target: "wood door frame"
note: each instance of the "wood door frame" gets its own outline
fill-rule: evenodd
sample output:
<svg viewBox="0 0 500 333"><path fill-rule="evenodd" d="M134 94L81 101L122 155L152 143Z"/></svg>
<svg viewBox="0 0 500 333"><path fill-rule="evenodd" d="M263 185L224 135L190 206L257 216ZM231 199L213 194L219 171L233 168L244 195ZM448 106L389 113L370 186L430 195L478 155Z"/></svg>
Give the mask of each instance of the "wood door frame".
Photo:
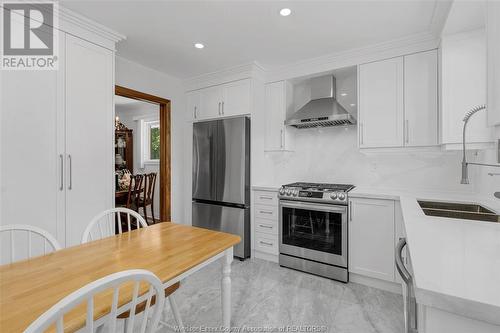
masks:
<svg viewBox="0 0 500 333"><path fill-rule="evenodd" d="M160 167L159 174L160 182L160 222L171 222L171 101L167 99L141 92L121 86L115 84L115 95L142 101L153 103L159 105L160 141Z"/></svg>

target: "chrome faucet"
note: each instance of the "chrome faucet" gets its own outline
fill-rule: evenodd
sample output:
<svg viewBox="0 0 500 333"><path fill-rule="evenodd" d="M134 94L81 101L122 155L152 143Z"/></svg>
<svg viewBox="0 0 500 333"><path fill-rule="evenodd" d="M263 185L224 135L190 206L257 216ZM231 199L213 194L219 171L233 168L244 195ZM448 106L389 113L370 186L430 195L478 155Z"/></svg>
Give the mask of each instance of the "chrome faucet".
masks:
<svg viewBox="0 0 500 333"><path fill-rule="evenodd" d="M500 164L495 165L493 164L475 163L466 161L466 147L465 143L466 139L466 127L470 117L479 111L487 109L485 105L481 105L475 107L468 112L463 119L464 123L463 130L463 140L462 144L463 148L462 171L462 175L461 184L469 184L468 171L468 165L476 165L494 167L500 167Z"/></svg>

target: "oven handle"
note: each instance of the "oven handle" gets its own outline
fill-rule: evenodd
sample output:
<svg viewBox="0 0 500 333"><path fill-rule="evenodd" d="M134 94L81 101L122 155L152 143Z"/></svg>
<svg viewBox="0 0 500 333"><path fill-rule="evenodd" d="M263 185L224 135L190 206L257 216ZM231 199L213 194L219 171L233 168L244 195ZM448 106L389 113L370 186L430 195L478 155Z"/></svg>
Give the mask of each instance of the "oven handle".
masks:
<svg viewBox="0 0 500 333"><path fill-rule="evenodd" d="M279 201L280 208L283 207L295 208L304 209L317 210L321 211L334 212L347 213L347 207L345 206L334 205L328 204L315 204L303 202L298 203L296 202L291 202L287 201L285 202L281 200Z"/></svg>

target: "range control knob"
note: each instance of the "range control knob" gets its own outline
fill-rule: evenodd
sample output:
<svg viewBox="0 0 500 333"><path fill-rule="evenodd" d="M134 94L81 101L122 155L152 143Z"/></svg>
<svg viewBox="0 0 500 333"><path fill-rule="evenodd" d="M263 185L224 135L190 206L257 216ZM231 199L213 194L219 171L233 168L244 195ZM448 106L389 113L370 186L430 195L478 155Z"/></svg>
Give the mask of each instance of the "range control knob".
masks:
<svg viewBox="0 0 500 333"><path fill-rule="evenodd" d="M340 193L338 196L339 199L341 200L345 200L346 196L344 193Z"/></svg>
<svg viewBox="0 0 500 333"><path fill-rule="evenodd" d="M282 186L279 191L280 196L281 195L284 195L285 194L285 190Z"/></svg>
<svg viewBox="0 0 500 333"><path fill-rule="evenodd" d="M292 194L293 194L294 197L298 196L298 190L296 189L294 189Z"/></svg>
<svg viewBox="0 0 500 333"><path fill-rule="evenodd" d="M337 193L335 192L331 194L330 197L331 199L336 200L337 198Z"/></svg>
<svg viewBox="0 0 500 333"><path fill-rule="evenodd" d="M286 188L286 195L290 196L292 194L292 190L288 188L287 190Z"/></svg>

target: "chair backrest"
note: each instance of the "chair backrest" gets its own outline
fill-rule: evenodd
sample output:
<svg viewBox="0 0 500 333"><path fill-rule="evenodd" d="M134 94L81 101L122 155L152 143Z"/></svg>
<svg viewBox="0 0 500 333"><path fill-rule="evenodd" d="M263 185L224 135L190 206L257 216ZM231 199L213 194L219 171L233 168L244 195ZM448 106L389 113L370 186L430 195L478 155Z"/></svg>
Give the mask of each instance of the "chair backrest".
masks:
<svg viewBox="0 0 500 333"><path fill-rule="evenodd" d="M146 174L144 175L145 179L145 188L144 199L150 201L148 200L153 200L154 194L155 186L157 175L157 173L153 172L152 173Z"/></svg>
<svg viewBox="0 0 500 333"><path fill-rule="evenodd" d="M159 278L150 271L137 269L124 271L112 274L90 283L67 296L54 305L31 324L24 332L29 333L39 333L55 326L57 333L64 332L65 321L64 315L79 306L86 304L86 318L84 332L94 332L95 327L95 320L100 318L94 318L94 303L98 305L99 313L105 313L103 324L104 332L116 332L117 315L129 311L130 315L126 333L139 332L143 333L155 332L159 322L165 298L163 285ZM133 291L127 290L126 295L132 294L132 299L125 304L119 304L120 294L120 287L124 291L125 286L129 288L133 285ZM144 304L144 311L139 314L130 310ZM107 312L102 307L106 300L111 303ZM148 316L152 309L153 313L148 323Z"/></svg>
<svg viewBox="0 0 500 333"><path fill-rule="evenodd" d="M144 190L144 185L143 187L144 179L144 175L140 174L136 174L138 175L130 175L130 182L128 192L126 207L128 208L137 207L138 200L140 195Z"/></svg>
<svg viewBox="0 0 500 333"><path fill-rule="evenodd" d="M0 226L0 235L9 234L10 251L7 255L9 260L4 263L2 259L2 264L7 263L11 263L17 260L28 259L34 256L44 255L50 252L56 251L61 249L61 247L55 238L48 232L38 227L27 225L7 225L3 226ZM22 252L23 256L19 258L16 258L16 252ZM2 252L9 250L2 246ZM19 248L22 243L23 249Z"/></svg>
<svg viewBox="0 0 500 333"><path fill-rule="evenodd" d="M102 212L93 218L83 233L81 244L86 243L90 241L112 236L118 233L120 234L126 231L130 231L130 230L148 226L146 222L142 216L136 212L130 209L121 207L117 207ZM126 230L123 230L122 223L126 223Z"/></svg>

